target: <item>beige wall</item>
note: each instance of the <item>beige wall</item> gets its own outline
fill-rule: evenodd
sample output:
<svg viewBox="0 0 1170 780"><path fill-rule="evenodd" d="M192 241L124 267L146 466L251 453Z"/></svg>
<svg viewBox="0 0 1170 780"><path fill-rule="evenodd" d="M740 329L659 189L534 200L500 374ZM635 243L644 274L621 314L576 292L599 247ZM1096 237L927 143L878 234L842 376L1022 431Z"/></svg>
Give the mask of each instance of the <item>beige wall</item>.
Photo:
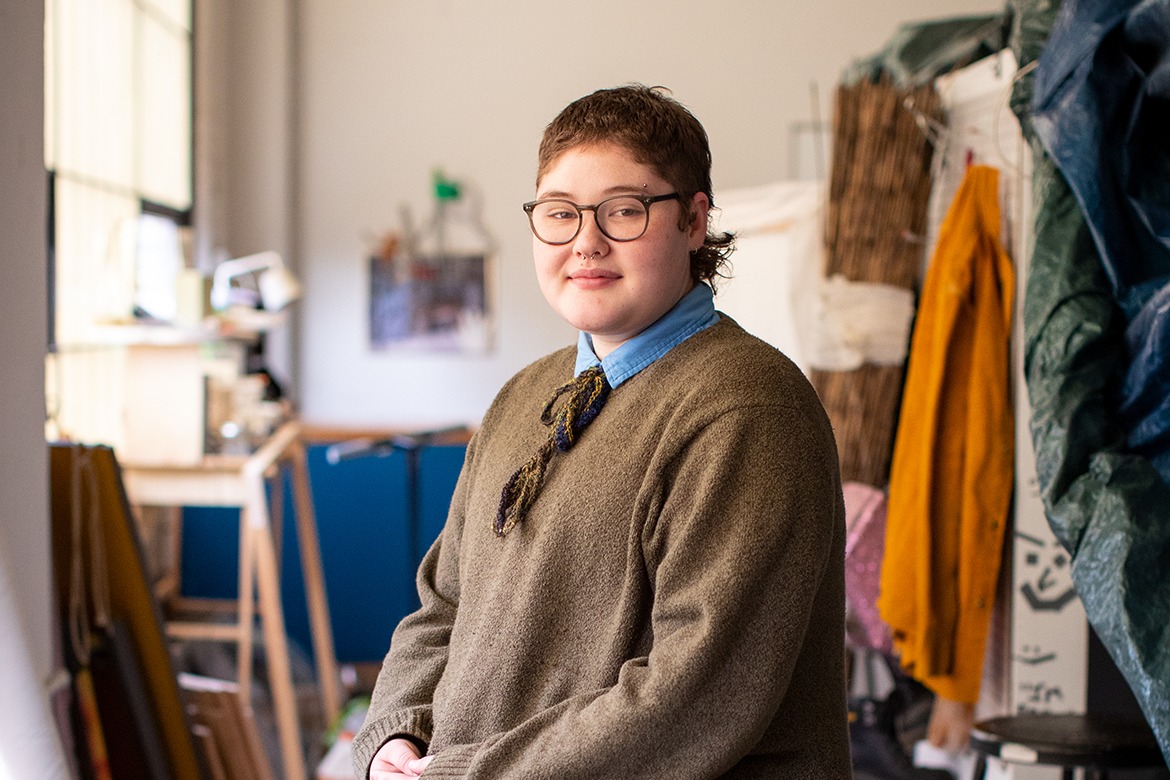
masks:
<svg viewBox="0 0 1170 780"><path fill-rule="evenodd" d="M0 117L0 271L4 274L0 290L0 441L4 445L0 452L0 553L8 567L39 674L45 679L51 669L49 622L48 461L44 438L44 364L47 318L45 216L46 182L43 147L43 3L38 0L17 0L0 6Z"/></svg>
<svg viewBox="0 0 1170 780"><path fill-rule="evenodd" d="M306 417L314 421L415 426L477 421L501 384L524 364L573 341L575 335L544 303L531 270L530 238L519 204L532 196L536 149L542 127L568 102L595 89L631 81L666 85L705 123L713 146L715 191L783 179L787 172L790 123L810 119L810 82L817 82L826 119L837 75L851 60L879 49L901 21L996 11L1003 6L994 0L822 0L814 3L749 0L650 2L595 0L584 3L349 0L299 0L299 192L296 227L308 296L302 304L301 387ZM429 213L429 170L441 164L451 176L473 182L484 192L486 220L499 242L497 348L488 358L372 354L367 339L366 236L399 226L399 204L409 203L417 219Z"/></svg>
<svg viewBox="0 0 1170 780"><path fill-rule="evenodd" d="M46 686L53 667L50 598L48 462L44 436L44 359L46 340L46 302L45 181L43 146L43 3L39 0L5 0L0 9L0 173L0 335L0 527L0 703L0 773L14 777L66 778L67 771L47 705Z"/></svg>

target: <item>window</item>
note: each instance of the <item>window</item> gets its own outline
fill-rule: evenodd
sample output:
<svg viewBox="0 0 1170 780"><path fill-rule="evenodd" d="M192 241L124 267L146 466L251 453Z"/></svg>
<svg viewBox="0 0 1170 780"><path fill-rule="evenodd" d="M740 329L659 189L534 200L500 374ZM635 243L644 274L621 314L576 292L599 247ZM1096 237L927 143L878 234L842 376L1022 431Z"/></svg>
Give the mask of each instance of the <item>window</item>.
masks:
<svg viewBox="0 0 1170 780"><path fill-rule="evenodd" d="M140 401L134 394L136 360L129 329L108 326L134 324L138 315L151 309L145 297L168 289L173 300L184 257L181 224L189 223L192 204L192 0L45 0L45 159L49 177L50 333L46 370L47 436L52 440L63 434L77 441L109 444L122 453L133 454L126 413Z"/></svg>
<svg viewBox="0 0 1170 780"><path fill-rule="evenodd" d="M46 0L45 158L50 177L54 315L50 350L78 348L101 341L94 337L94 325L131 321L135 311L136 277L151 258L138 256L140 214L169 215L180 223L188 220L192 202L192 151L191 0Z"/></svg>

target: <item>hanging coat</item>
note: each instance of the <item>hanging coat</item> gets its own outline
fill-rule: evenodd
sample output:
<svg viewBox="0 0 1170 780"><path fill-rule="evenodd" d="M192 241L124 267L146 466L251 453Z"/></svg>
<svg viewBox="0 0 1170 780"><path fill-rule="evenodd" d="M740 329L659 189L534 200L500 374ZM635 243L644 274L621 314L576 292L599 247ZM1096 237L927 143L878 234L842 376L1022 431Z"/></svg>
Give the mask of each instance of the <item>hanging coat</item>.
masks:
<svg viewBox="0 0 1170 780"><path fill-rule="evenodd" d="M879 606L883 619L890 625L902 664L914 677L947 699L973 703L978 697L985 645L1014 480L1014 431L1009 386L1009 350L1014 274L999 239L998 170L982 166L971 166L942 225L936 251L926 277L914 331L891 469L886 539Z"/></svg>

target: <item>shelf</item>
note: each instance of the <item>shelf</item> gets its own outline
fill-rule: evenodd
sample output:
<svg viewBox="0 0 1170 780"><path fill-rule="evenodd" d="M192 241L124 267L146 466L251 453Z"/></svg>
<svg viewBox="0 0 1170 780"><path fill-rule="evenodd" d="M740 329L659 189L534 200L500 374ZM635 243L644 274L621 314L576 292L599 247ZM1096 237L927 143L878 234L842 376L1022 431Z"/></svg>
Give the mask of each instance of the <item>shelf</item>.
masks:
<svg viewBox="0 0 1170 780"><path fill-rule="evenodd" d="M235 307L194 325L177 325L166 323L113 323L91 325L83 339L58 343L56 351L69 352L117 347L140 346L184 346L225 339L254 340L262 333L286 325L288 320L287 311L271 312L243 307Z"/></svg>

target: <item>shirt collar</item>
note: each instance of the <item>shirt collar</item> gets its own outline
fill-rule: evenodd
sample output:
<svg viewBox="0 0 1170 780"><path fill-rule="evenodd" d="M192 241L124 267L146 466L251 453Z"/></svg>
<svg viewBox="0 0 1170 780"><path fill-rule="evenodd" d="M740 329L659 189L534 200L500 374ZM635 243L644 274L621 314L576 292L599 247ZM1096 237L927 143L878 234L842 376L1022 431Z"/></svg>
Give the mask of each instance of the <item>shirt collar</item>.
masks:
<svg viewBox="0 0 1170 780"><path fill-rule="evenodd" d="M601 365L611 387L615 388L663 356L686 339L718 322L719 316L714 309L713 292L708 285L700 283L677 303L670 311L646 329L608 354L602 361L593 352L591 336L583 331L579 334L575 372L579 374L591 366Z"/></svg>

